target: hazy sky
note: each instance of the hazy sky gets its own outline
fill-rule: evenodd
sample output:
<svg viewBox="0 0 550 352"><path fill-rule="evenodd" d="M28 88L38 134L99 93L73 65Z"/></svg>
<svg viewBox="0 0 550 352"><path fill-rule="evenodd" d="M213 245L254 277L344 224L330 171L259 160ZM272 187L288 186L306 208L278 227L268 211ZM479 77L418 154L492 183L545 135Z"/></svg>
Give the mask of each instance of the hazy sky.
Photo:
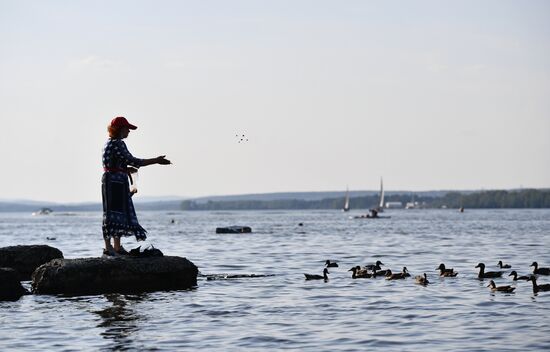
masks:
<svg viewBox="0 0 550 352"><path fill-rule="evenodd" d="M0 1L0 153L2 164L0 198L18 198L75 202L100 200L101 152L107 137L106 126L114 116L123 115L139 127L125 142L136 157L153 157L164 154L173 161L172 167L150 166L140 170L140 196L173 195L190 196L287 191L311 191L349 189L377 189L382 175L387 190L480 189L531 187L550 187L550 2L544 1L64 1ZM245 134L249 141L240 144L234 134Z"/></svg>

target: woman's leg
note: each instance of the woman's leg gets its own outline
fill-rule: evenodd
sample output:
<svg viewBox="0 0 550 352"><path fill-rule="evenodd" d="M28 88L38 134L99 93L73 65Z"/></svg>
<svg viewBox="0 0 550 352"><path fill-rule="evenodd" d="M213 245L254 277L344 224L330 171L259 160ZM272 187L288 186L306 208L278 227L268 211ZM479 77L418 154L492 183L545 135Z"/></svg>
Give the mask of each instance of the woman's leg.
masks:
<svg viewBox="0 0 550 352"><path fill-rule="evenodd" d="M108 250L112 249L114 247L112 247L110 239L108 239L104 238L105 245L105 249Z"/></svg>
<svg viewBox="0 0 550 352"><path fill-rule="evenodd" d="M121 245L121 238L119 237L115 237L114 240L114 249L116 252L120 251Z"/></svg>

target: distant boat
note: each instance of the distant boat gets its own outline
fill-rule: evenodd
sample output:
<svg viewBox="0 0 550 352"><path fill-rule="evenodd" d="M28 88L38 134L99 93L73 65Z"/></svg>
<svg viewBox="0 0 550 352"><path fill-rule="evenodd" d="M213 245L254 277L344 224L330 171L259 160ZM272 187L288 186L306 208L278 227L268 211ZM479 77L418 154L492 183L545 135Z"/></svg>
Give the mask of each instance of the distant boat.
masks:
<svg viewBox="0 0 550 352"><path fill-rule="evenodd" d="M383 212L384 210L384 197L385 195L383 187L383 180L381 177L380 184L380 190L379 199L379 203L376 209L379 212Z"/></svg>
<svg viewBox="0 0 550 352"><path fill-rule="evenodd" d="M407 202L405 206L405 209L419 209L423 208L424 204L419 202L415 201L415 196L413 192L412 194L412 198L411 202Z"/></svg>
<svg viewBox="0 0 550 352"><path fill-rule="evenodd" d="M350 206L349 191L348 186L346 189L346 193L344 207L343 206L342 211L347 212L350 210Z"/></svg>
<svg viewBox="0 0 550 352"><path fill-rule="evenodd" d="M41 208L39 211L35 212L32 213L33 216L42 215L48 215L53 212L53 210L49 208Z"/></svg>

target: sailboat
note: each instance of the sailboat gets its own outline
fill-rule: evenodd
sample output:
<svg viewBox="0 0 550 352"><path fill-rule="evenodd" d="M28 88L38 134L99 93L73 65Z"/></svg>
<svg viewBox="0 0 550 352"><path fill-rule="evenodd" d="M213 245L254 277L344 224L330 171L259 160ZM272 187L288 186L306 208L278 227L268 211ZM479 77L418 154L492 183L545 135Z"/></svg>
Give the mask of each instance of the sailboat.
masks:
<svg viewBox="0 0 550 352"><path fill-rule="evenodd" d="M381 177L380 188L379 203L376 209L379 212L383 212L384 210L384 193L383 184L383 180Z"/></svg>
<svg viewBox="0 0 550 352"><path fill-rule="evenodd" d="M350 210L350 204L349 206L350 201L349 196L349 191L347 186L346 191L346 193L344 207L343 206L342 211L346 212Z"/></svg>
<svg viewBox="0 0 550 352"><path fill-rule="evenodd" d="M380 216L377 214L384 211L384 196L383 181L381 177L380 193L379 196L379 200L378 204L373 207L373 208L369 210L369 213L362 215L350 217L350 218L357 219L388 219L392 217L388 216Z"/></svg>

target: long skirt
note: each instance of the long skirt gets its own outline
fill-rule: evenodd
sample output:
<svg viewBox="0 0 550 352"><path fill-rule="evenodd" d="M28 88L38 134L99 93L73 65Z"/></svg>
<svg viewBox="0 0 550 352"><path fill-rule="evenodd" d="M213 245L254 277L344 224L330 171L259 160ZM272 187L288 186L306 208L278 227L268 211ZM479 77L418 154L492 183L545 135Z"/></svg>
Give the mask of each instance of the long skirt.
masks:
<svg viewBox="0 0 550 352"><path fill-rule="evenodd" d="M102 177L103 222L102 228L103 232L103 237L107 240L113 237L117 238L135 235L137 241L145 240L147 231L139 224L132 201L129 185L128 174L121 172L105 172Z"/></svg>

